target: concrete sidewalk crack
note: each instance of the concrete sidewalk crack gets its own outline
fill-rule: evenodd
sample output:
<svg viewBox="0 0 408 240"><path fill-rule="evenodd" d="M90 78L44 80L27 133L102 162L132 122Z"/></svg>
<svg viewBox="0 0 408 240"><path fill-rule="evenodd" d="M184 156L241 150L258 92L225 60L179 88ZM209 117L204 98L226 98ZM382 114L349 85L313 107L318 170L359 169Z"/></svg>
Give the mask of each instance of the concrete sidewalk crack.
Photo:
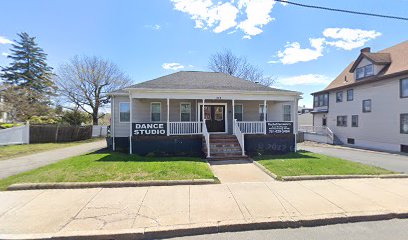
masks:
<svg viewBox="0 0 408 240"><path fill-rule="evenodd" d="M143 204L148 192L151 187L148 187L146 190L146 191L143 197L137 212L135 218L134 217L132 225L131 227L133 228L136 221L137 217L138 216L141 209L143 205Z"/></svg>
<svg viewBox="0 0 408 240"><path fill-rule="evenodd" d="M266 186L270 191L277 199L287 214L290 216L291 214L288 210L284 205L281 200L281 199L288 203L291 207L295 209L298 214L302 215L298 209L294 206L287 200L282 196L276 192L273 191L268 185L269 184L264 183Z"/></svg>
<svg viewBox="0 0 408 240"><path fill-rule="evenodd" d="M226 184L227 187L230 193L238 207L238 209L239 209L244 220L247 220L240 206L240 205L233 194L231 190L232 189L230 189L228 184ZM248 214L252 217L251 213L248 211Z"/></svg>
<svg viewBox="0 0 408 240"><path fill-rule="evenodd" d="M31 199L25 203L19 206L16 206L12 207L6 211L2 214L1 213L0 218L7 214L8 212L12 211L16 211L24 207L33 201L37 198L42 194L46 191L45 190L41 190L40 193L39 193L36 195Z"/></svg>

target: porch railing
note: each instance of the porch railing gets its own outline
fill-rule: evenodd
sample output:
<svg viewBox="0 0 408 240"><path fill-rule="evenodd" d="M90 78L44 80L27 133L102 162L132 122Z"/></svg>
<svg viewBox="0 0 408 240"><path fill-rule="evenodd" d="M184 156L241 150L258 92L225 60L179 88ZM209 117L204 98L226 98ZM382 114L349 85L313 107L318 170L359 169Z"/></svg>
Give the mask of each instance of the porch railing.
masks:
<svg viewBox="0 0 408 240"><path fill-rule="evenodd" d="M169 135L187 135L202 134L202 123L200 122L169 122Z"/></svg>
<svg viewBox="0 0 408 240"><path fill-rule="evenodd" d="M237 121L237 125L238 125L241 132L245 134L264 134L265 124L265 122L263 121Z"/></svg>
<svg viewBox="0 0 408 240"><path fill-rule="evenodd" d="M210 135L209 135L205 121L201 123L202 125L202 133L205 139L206 148L207 154L207 158L211 157L210 156Z"/></svg>
<svg viewBox="0 0 408 240"><path fill-rule="evenodd" d="M242 151L242 156L245 156L244 141L244 135L240 129L240 128L236 119L234 119L233 130L233 132L237 139L241 147Z"/></svg>
<svg viewBox="0 0 408 240"><path fill-rule="evenodd" d="M324 135L328 137L328 143L334 143L334 134L332 130L329 127L325 126L318 126L306 125L303 125L299 126L299 131L302 132L309 133L313 134Z"/></svg>

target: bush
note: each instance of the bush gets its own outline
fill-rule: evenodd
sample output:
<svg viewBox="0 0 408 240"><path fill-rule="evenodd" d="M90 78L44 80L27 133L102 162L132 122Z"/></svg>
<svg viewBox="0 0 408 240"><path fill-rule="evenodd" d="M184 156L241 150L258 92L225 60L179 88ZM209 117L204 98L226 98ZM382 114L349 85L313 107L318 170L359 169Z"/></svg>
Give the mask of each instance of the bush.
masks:
<svg viewBox="0 0 408 240"><path fill-rule="evenodd" d="M61 121L60 118L48 116L34 116L29 119L31 125L32 124L55 124L60 122Z"/></svg>
<svg viewBox="0 0 408 240"><path fill-rule="evenodd" d="M23 124L17 123L2 123L4 124L0 124L0 128L3 129L11 128L13 127L20 126Z"/></svg>

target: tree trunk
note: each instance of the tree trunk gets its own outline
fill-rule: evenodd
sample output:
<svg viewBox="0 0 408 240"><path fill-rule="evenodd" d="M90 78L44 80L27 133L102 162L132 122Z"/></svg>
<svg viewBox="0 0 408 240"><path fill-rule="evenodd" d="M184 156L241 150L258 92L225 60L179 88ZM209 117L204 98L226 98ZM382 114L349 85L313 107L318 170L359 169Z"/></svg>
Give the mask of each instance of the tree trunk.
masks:
<svg viewBox="0 0 408 240"><path fill-rule="evenodd" d="M99 121L98 116L98 109L94 109L93 112L92 116L93 124L94 125L98 125L98 119Z"/></svg>

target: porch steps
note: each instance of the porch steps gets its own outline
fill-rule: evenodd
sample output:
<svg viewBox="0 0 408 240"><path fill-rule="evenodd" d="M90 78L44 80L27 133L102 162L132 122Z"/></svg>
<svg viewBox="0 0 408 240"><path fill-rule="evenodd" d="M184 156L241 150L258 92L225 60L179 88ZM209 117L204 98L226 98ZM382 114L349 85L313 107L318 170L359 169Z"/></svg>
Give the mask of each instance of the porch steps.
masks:
<svg viewBox="0 0 408 240"><path fill-rule="evenodd" d="M249 158L246 156L242 156L242 150L240 145L235 135L219 134L211 134L210 137L210 160L246 160ZM205 140L203 140L203 152L206 153L206 147Z"/></svg>

